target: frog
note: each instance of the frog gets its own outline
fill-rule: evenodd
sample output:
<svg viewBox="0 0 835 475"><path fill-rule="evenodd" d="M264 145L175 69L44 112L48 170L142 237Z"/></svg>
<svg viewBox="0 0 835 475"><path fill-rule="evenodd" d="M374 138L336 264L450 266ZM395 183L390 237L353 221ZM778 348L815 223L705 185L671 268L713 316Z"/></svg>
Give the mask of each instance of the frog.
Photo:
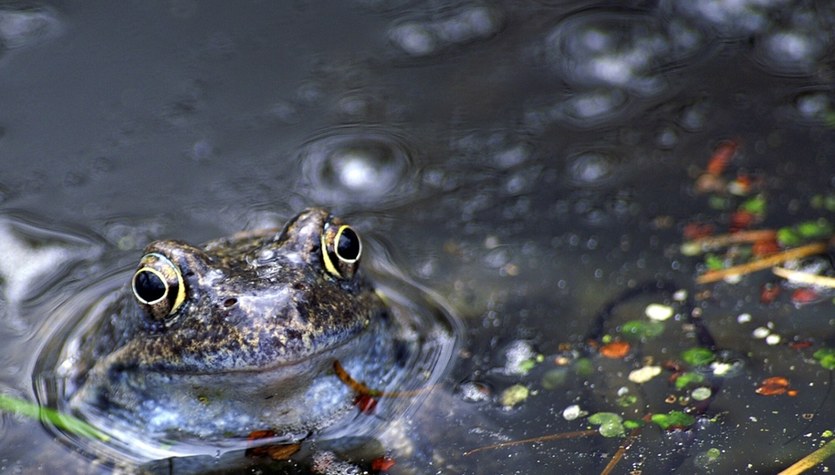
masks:
<svg viewBox="0 0 835 475"><path fill-rule="evenodd" d="M281 229L244 232L196 246L177 240L158 240L147 245L127 285L111 300L101 318L79 337L71 372L66 374L70 413L107 432L125 451L128 446L134 457L145 459L219 453L228 448L239 448L255 433L268 434L269 443L292 443L357 429L341 429L341 422L361 417L355 406L356 392L344 378L382 385L395 381L408 352L384 294L376 289L360 267L364 249L358 232L342 219L321 208L309 208L296 215Z"/></svg>

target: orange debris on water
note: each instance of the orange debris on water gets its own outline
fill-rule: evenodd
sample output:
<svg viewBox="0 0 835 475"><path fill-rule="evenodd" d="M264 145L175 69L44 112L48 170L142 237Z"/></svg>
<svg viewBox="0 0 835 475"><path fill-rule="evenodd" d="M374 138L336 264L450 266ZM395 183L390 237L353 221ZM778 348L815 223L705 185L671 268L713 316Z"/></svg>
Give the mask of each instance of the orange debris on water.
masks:
<svg viewBox="0 0 835 475"><path fill-rule="evenodd" d="M786 394L789 389L789 381L787 378L779 376L773 376L765 379L755 391L757 394L765 396L770 396Z"/></svg>
<svg viewBox="0 0 835 475"><path fill-rule="evenodd" d="M710 158L706 169L707 173L713 176L720 176L726 169L731 160L735 154L738 147L737 141L733 140L726 140L718 144L714 150Z"/></svg>
<svg viewBox="0 0 835 475"><path fill-rule="evenodd" d="M629 353L631 346L628 342L622 341L615 341L606 344L600 348L599 352L602 356L613 359L620 359L625 357Z"/></svg>

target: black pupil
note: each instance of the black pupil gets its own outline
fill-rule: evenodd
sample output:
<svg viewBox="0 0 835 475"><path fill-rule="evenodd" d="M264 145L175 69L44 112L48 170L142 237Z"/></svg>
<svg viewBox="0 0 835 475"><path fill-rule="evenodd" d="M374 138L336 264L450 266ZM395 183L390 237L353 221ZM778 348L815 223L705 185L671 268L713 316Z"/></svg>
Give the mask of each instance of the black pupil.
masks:
<svg viewBox="0 0 835 475"><path fill-rule="evenodd" d="M147 302L153 302L158 300L165 295L166 288L165 283L161 280L159 276L152 272L148 271L143 271L138 273L134 282L135 291L137 295Z"/></svg>
<svg viewBox="0 0 835 475"><path fill-rule="evenodd" d="M360 249L360 243L359 238L353 230L349 228L344 228L340 234L337 245L337 252L338 256L344 259L351 260L357 259L359 257Z"/></svg>

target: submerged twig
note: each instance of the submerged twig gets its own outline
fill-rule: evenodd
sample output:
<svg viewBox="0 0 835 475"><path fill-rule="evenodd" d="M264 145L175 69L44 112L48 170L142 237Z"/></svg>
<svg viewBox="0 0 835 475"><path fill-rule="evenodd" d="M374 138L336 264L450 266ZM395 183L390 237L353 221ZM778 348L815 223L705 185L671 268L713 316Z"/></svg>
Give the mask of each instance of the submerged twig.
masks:
<svg viewBox="0 0 835 475"><path fill-rule="evenodd" d="M600 474L602 475L608 475L612 473L629 448L638 438L641 432L641 427L632 430L628 436L618 448L618 449L613 455L609 462Z"/></svg>
<svg viewBox="0 0 835 475"><path fill-rule="evenodd" d="M794 283L813 285L822 287L835 288L835 278L806 272L788 269L781 267L772 267L772 272L779 277L786 279Z"/></svg>
<svg viewBox="0 0 835 475"><path fill-rule="evenodd" d="M816 466L835 454L835 440L832 440L820 448L802 458L786 469L778 473L781 475L795 475L800 474Z"/></svg>
<svg viewBox="0 0 835 475"><path fill-rule="evenodd" d="M359 395L376 398L385 397L412 397L424 394L434 386L428 386L414 390L392 391L384 391L371 388L364 383L353 378L344 368L338 360L334 360L333 365L334 371L339 379L351 389Z"/></svg>
<svg viewBox="0 0 835 475"><path fill-rule="evenodd" d="M713 236L708 236L694 239L685 243L682 247L697 247L702 251L726 247L735 244L756 242L776 239L777 233L775 230L749 230Z"/></svg>
<svg viewBox="0 0 835 475"><path fill-rule="evenodd" d="M531 438L508 441L475 448L465 452L462 455L466 456L483 451L488 450L527 444L557 440L570 439L595 435L599 435L599 430L595 429L586 430L540 436Z"/></svg>
<svg viewBox="0 0 835 475"><path fill-rule="evenodd" d="M782 263L786 261L806 257L826 251L828 244L827 242L817 242L784 251L743 264L727 268L709 271L697 277L696 282L700 284L715 282L730 276L739 276L772 267Z"/></svg>

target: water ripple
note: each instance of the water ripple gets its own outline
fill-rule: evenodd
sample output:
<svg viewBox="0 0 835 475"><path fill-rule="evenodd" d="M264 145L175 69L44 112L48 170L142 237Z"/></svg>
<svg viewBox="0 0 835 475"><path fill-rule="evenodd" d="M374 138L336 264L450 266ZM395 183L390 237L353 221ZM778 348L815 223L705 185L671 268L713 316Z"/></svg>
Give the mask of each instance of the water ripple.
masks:
<svg viewBox="0 0 835 475"><path fill-rule="evenodd" d="M51 10L43 7L27 6L5 6L0 9L0 43L7 48L16 48L34 44L57 35L64 29L62 23L56 14Z"/></svg>
<svg viewBox="0 0 835 475"><path fill-rule="evenodd" d="M644 13L597 10L584 12L564 18L544 39L543 59L549 66L559 72L574 86L585 88L619 88L639 96L653 96L668 88L670 70L703 50L707 42L704 34L695 27L678 22L663 23L658 19Z"/></svg>
<svg viewBox="0 0 835 475"><path fill-rule="evenodd" d="M304 179L300 191L317 203L331 206L348 207L355 205L383 205L402 201L413 194L414 157L415 153L405 140L395 133L382 129L344 127L331 130L309 141L302 149L299 156L302 163Z"/></svg>

